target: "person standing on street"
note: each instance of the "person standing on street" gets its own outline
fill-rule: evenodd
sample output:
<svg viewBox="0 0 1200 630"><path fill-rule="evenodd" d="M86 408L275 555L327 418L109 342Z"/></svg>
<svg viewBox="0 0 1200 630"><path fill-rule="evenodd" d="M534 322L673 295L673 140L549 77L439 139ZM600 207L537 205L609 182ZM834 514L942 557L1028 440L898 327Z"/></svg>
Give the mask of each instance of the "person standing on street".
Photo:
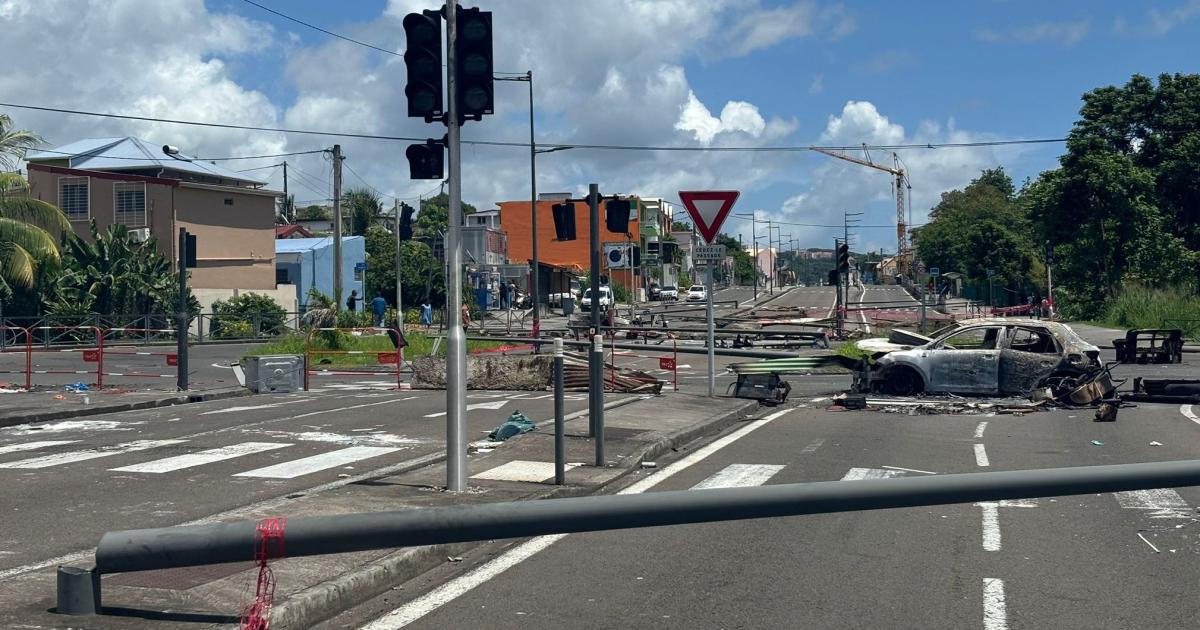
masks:
<svg viewBox="0 0 1200 630"><path fill-rule="evenodd" d="M383 327L387 307L387 303L381 292L371 301L372 314L373 312L376 327Z"/></svg>
<svg viewBox="0 0 1200 630"><path fill-rule="evenodd" d="M425 300L421 307L421 325L428 327L432 326L432 308L428 300Z"/></svg>
<svg viewBox="0 0 1200 630"><path fill-rule="evenodd" d="M357 294L357 290L352 290L349 296L346 301L346 305L347 309L351 312L356 312L357 308L357 304L359 300Z"/></svg>

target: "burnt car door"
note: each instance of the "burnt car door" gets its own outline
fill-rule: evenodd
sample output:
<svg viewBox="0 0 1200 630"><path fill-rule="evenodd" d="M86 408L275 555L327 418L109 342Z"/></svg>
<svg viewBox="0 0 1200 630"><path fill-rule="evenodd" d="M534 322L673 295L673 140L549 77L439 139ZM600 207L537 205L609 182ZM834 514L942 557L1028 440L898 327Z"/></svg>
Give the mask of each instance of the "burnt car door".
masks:
<svg viewBox="0 0 1200 630"><path fill-rule="evenodd" d="M1005 326L991 325L965 328L954 332L935 344L926 354L931 382L926 387L927 391L938 391L972 393L995 393L998 389L999 349Z"/></svg>
<svg viewBox="0 0 1200 630"><path fill-rule="evenodd" d="M1039 381L1053 372L1063 360L1062 349L1055 338L1047 329L1033 326L1014 326L1010 328L1000 352L999 388L1002 393L1010 394L1027 395L1034 389Z"/></svg>

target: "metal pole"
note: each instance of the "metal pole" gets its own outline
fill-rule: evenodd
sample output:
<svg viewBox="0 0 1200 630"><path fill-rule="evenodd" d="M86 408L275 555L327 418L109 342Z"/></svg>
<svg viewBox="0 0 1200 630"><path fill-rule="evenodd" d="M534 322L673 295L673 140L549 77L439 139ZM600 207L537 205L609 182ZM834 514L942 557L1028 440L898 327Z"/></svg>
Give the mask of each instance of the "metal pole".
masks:
<svg viewBox="0 0 1200 630"><path fill-rule="evenodd" d="M186 253L187 245L187 228L179 228L178 264L179 284L179 297L177 343L177 387L180 392L189 390L188 373L188 348L187 341L188 319L187 257Z"/></svg>
<svg viewBox="0 0 1200 630"><path fill-rule="evenodd" d="M707 341L708 351L707 355L708 383L708 397L715 397L715 344L714 339L715 335L714 326L713 299L713 268L714 264L710 261L707 265L707 272L706 309L707 331Z"/></svg>
<svg viewBox="0 0 1200 630"><path fill-rule="evenodd" d="M756 233L756 225L757 221L751 213L752 237L752 244L754 251L754 256L753 291L753 298L755 304L757 302L758 288L759 264L759 251L757 246Z"/></svg>
<svg viewBox="0 0 1200 630"><path fill-rule="evenodd" d="M1053 290L1052 273L1051 269L1052 265L1052 256L1050 248L1051 246L1049 241L1046 242L1047 259L1046 264L1048 287L1048 296L1047 294L1048 303L1049 319L1053 319L1054 315L1055 305L1053 299Z"/></svg>
<svg viewBox="0 0 1200 630"><path fill-rule="evenodd" d="M598 444L602 444L603 387L602 378L603 363L602 358L602 338L600 308L600 280L601 250L599 222L599 194L598 184L590 184L588 198L589 210L590 288L591 329L594 343L599 340L600 352L596 352L595 345L589 357L589 435L595 438ZM603 465L603 461L598 458L597 465Z"/></svg>
<svg viewBox="0 0 1200 630"><path fill-rule="evenodd" d="M288 190L288 184L287 161L282 162L283 168L283 183L284 205L284 218L289 222L294 221L293 213L289 203Z"/></svg>
<svg viewBox="0 0 1200 630"><path fill-rule="evenodd" d="M456 12L456 0L446 0L447 43L447 86L448 102L449 200L446 252L448 273L447 280L447 386L446 396L447 414L447 490L453 492L464 491L467 473L466 414L466 338L460 313L462 304L461 183L461 166L460 133L456 100L457 86L455 48L457 35Z"/></svg>
<svg viewBox="0 0 1200 630"><path fill-rule="evenodd" d="M404 325L402 294L402 280L401 273L402 251L402 244L400 236L400 212L399 201L394 201L394 212L395 242L396 246L395 257L395 290L396 316L396 325L398 330L403 331Z"/></svg>
<svg viewBox="0 0 1200 630"><path fill-rule="evenodd" d="M333 272L334 310L341 310L343 289L342 228L341 195L342 176L341 167L342 158L340 145L335 144L332 150L333 162L333 213Z"/></svg>
<svg viewBox="0 0 1200 630"><path fill-rule="evenodd" d="M1200 460L1175 461L844 481L832 481L701 490L683 490L409 509L400 511L289 518L286 524L287 557L294 557L472 541L696 523L1018 499L1078 495L1200 485ZM260 534L256 520L215 524L110 532L101 538L95 554L96 570L104 574L253 560Z"/></svg>
<svg viewBox="0 0 1200 630"><path fill-rule="evenodd" d="M532 77L532 70L528 70L527 74L529 85L530 155L531 193L532 289L532 306L533 310L532 331L532 337L537 338L540 333L540 316L541 312L540 289L540 264L538 246L536 167L536 154L534 116L534 97ZM538 344L534 344L534 353L539 350Z"/></svg>
<svg viewBox="0 0 1200 630"><path fill-rule="evenodd" d="M565 431L564 408L564 354L562 338L554 338L554 360L553 364L554 376L554 437L555 459L555 485L565 485Z"/></svg>
<svg viewBox="0 0 1200 630"><path fill-rule="evenodd" d="M775 286L774 273L774 257L772 251L772 242L771 233L773 228L772 225L772 221L767 219L768 229L767 238L769 266L768 272L769 294L773 294Z"/></svg>

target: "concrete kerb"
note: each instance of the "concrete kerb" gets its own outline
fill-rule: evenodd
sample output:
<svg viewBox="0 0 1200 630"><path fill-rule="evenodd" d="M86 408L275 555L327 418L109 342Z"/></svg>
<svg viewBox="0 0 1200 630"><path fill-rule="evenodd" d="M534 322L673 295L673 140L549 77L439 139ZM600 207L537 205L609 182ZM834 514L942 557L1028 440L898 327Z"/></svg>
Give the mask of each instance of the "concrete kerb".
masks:
<svg viewBox="0 0 1200 630"><path fill-rule="evenodd" d="M393 586L410 580L445 563L447 556L460 556L486 542L426 546L402 549L371 562L355 571L346 573L298 592L274 608L272 619L274 626L281 628L305 628L316 624L383 593ZM742 405L719 417L669 433L630 454L619 468L614 469L614 475L592 486L553 486L530 493L525 500L536 500L588 495L600 492L639 469L642 461L650 461L671 449L720 432L742 420L746 413L758 407L758 402L746 401ZM606 404L605 410L654 397L634 397ZM570 414L576 418L587 414L583 413ZM435 465L438 461L429 461L426 465Z"/></svg>
<svg viewBox="0 0 1200 630"><path fill-rule="evenodd" d="M17 417L0 417L0 427L4 427L110 413L157 408L197 402L202 402L254 395L250 390L243 388L226 389L186 393L146 400L108 405L95 405L27 414Z"/></svg>

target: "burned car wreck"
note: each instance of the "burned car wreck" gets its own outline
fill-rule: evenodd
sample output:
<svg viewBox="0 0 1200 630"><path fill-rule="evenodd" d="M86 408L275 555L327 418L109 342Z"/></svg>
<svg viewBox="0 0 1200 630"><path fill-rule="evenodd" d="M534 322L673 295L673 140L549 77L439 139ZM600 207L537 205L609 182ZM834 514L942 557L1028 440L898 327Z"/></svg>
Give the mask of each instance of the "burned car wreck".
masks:
<svg viewBox="0 0 1200 630"><path fill-rule="evenodd" d="M870 359L861 363L855 381L855 391L906 396L924 393L1047 397L1067 396L1077 404L1086 404L1111 393L1113 386L1101 361L1099 348L1083 340L1069 327L1060 323L1031 319L1005 318L984 318L960 321L928 337L896 329L887 339L879 338L858 341L855 346Z"/></svg>

